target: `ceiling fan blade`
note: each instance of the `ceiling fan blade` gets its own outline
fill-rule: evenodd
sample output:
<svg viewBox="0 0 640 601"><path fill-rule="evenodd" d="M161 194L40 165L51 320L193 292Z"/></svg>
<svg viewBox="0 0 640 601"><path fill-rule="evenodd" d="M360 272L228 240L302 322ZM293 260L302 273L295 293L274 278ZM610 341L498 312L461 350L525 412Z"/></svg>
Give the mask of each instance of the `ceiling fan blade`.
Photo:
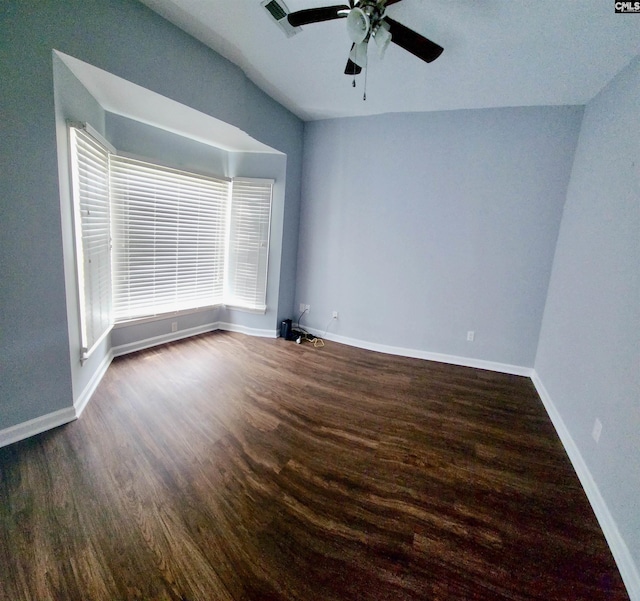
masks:
<svg viewBox="0 0 640 601"><path fill-rule="evenodd" d="M361 73L362 69L361 67L356 64L350 59L348 59L345 69L344 73L347 75L357 75Z"/></svg>
<svg viewBox="0 0 640 601"><path fill-rule="evenodd" d="M385 6L389 6L396 3L402 1L400 0L388 0L385 2Z"/></svg>
<svg viewBox="0 0 640 601"><path fill-rule="evenodd" d="M385 17L385 21L390 25L391 41L426 62L431 62L438 58L443 52L443 48L435 43L391 18Z"/></svg>
<svg viewBox="0 0 640 601"><path fill-rule="evenodd" d="M341 11L350 11L349 5L335 5L324 7L306 9L290 13L287 17L290 24L294 27L341 18L345 18L348 14L340 14Z"/></svg>

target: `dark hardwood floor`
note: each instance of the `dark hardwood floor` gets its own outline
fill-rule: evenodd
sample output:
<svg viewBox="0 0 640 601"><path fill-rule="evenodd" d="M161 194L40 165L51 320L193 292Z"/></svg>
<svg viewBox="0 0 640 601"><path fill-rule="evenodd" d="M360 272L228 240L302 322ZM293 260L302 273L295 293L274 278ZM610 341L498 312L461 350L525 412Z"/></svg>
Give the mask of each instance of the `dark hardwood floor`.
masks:
<svg viewBox="0 0 640 601"><path fill-rule="evenodd" d="M609 550L584 493L531 382L526 378L374 353L331 343L322 348L219 332L115 359L80 421L0 450L0 598L8 600L319 600L474 600L607 601L628 599Z"/></svg>

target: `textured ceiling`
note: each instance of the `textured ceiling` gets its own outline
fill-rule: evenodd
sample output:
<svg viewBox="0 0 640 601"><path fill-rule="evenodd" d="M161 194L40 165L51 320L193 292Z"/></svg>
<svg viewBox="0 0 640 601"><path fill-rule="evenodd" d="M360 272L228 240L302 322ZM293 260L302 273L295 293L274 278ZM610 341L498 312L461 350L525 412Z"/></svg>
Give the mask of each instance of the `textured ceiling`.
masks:
<svg viewBox="0 0 640 601"><path fill-rule="evenodd" d="M388 15L435 41L446 49L440 58L428 65L392 43L382 61L371 50L367 78L367 101L363 101L364 73L357 78L357 88L343 72L350 46L344 19L305 26L299 33L289 39L256 0L142 0L145 4L242 68L249 79L304 120L395 112L538 105L585 104L622 68L640 52L640 14L615 14L613 0L404 0L388 8ZM290 11L336 3L335 0L284 0Z"/></svg>

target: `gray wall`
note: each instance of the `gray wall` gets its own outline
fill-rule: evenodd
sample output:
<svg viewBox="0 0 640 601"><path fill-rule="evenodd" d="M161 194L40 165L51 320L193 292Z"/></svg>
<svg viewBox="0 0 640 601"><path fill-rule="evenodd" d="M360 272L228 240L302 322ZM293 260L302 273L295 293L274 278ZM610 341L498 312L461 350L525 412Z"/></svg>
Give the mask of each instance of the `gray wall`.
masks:
<svg viewBox="0 0 640 601"><path fill-rule="evenodd" d="M535 369L566 425L601 493L640 571L640 120L638 116L640 93L640 61L639 57L587 105L576 154L560 231L535 365ZM590 436L596 417L603 423L599 444Z"/></svg>
<svg viewBox="0 0 640 601"><path fill-rule="evenodd" d="M296 302L312 305L302 324L324 332L333 310L339 311L339 320L330 324L328 333L365 342L529 367L533 365L558 229L582 114L580 107L542 107L393 115L305 123L303 182ZM467 330L475 330L475 343L466 342Z"/></svg>
<svg viewBox="0 0 640 601"><path fill-rule="evenodd" d="M303 128L302 122L250 82L241 70L134 0L67 0L63 2L28 0L0 4L0 110L2 114L0 196L2 211L0 222L1 257L0 318L0 430L71 405L72 397L69 339L66 306L55 124L52 49L56 49L240 128L256 139L287 154L287 176L278 316L289 316L294 296Z"/></svg>

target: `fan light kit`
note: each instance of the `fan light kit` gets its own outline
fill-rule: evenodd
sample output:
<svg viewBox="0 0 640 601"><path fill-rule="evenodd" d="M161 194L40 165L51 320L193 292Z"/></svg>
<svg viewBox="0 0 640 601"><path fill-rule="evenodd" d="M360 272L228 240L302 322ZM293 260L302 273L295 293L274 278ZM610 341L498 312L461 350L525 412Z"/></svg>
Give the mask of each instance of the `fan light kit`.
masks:
<svg viewBox="0 0 640 601"><path fill-rule="evenodd" d="M292 28L325 21L346 18L347 32L352 44L344 74L354 76L353 84L355 87L355 75L359 74L367 65L368 44L372 37L382 59L388 45L392 42L424 61L429 63L438 58L443 51L442 47L398 22L386 16L385 12L387 7L402 0L349 0L349 5L337 5L300 10L287 15L287 19Z"/></svg>
<svg viewBox="0 0 640 601"><path fill-rule="evenodd" d="M369 34L370 26L370 20L367 14L361 8L355 8L350 10L347 19L347 31L353 43L358 44L363 43Z"/></svg>

